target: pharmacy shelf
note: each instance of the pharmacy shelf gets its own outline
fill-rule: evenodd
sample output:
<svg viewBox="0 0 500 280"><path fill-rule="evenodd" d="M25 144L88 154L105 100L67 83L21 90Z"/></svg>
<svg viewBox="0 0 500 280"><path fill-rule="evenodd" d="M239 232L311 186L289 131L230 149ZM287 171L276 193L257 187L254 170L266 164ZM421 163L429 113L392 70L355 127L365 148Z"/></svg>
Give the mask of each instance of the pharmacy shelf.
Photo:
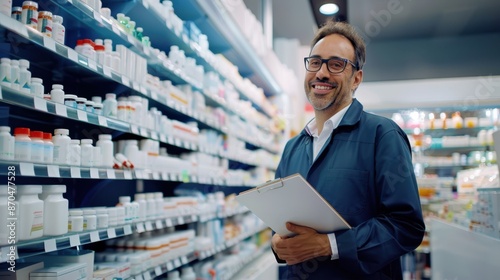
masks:
<svg viewBox="0 0 500 280"><path fill-rule="evenodd" d="M114 44L122 44L128 47L147 59L150 70L157 76L163 79L169 79L175 84L183 84L187 83L197 90L203 91L203 81L197 81L186 75L182 70L177 67L166 57L160 60L158 54L154 53L151 48L145 46L130 34L126 32L114 18L107 18L102 15L85 4L77 0L67 1L68 2L55 1L63 13L64 19L70 16L73 20L81 22L85 24L103 38L108 38L113 40ZM162 25L166 27L160 30L167 29L157 41L162 44L163 51L168 52L163 42L168 42L169 45L180 45L180 48L190 50L187 55L194 56L204 67L219 73L206 60L202 54L186 36L179 36L173 31L171 27L165 25L165 20L159 15L157 11L149 7L148 0L138 2L133 5L144 9L144 13L151 14L159 21L163 21ZM254 122L236 111L224 106L225 109L254 124ZM140 16L137 23L143 23L144 18L148 18L148 22L150 21L149 17ZM179 40L164 40L165 35L169 38L176 38ZM158 25L147 28L149 29L158 30ZM268 129L261 126L262 129ZM74 38L75 43L77 38ZM243 95L247 100L249 99Z"/></svg>
<svg viewBox="0 0 500 280"><path fill-rule="evenodd" d="M8 170L14 169L17 176L43 178L60 178L83 179L96 179L119 180L146 180L163 181L215 185L229 187L252 187L255 185L251 182L235 185L228 182L225 177L215 176L200 176L196 174L190 174L186 171L179 172L155 171L144 169L116 169L101 167L88 167L53 164L47 164L31 162L22 162L16 161L0 160L0 175L6 176L10 176Z"/></svg>
<svg viewBox="0 0 500 280"><path fill-rule="evenodd" d="M248 260L244 260L234 268L230 268L230 272L226 275L222 276L222 280L241 279L249 280L266 279L279 279L278 266L275 257L270 248L270 244L265 246L260 247L256 252L252 254Z"/></svg>
<svg viewBox="0 0 500 280"><path fill-rule="evenodd" d="M435 138L439 138L445 136L469 135L476 135L482 130L488 130L493 128L495 128L491 126L488 126L484 127L469 127L459 128L437 129L426 129L422 131L425 135L430 135ZM404 130L407 134L411 134L413 133L413 129L405 128Z"/></svg>
<svg viewBox="0 0 500 280"><path fill-rule="evenodd" d="M200 252L193 252L192 254L171 260L164 263L141 273L140 275L133 276L128 280L137 279L153 279L167 273L171 271L195 260L202 260L212 256L234 246L240 242L253 235L267 228L258 228L250 233L239 236L230 240L227 240L222 244L213 249ZM269 248L269 245L263 247ZM229 278L223 278L226 279L231 279Z"/></svg>
<svg viewBox="0 0 500 280"><path fill-rule="evenodd" d="M492 148L488 146L457 146L453 147L451 146L443 147L439 147L435 146L424 150L423 152L425 155L432 156L449 156L453 153L457 153L466 154L473 151L488 151L492 150Z"/></svg>
<svg viewBox="0 0 500 280"><path fill-rule="evenodd" d="M122 85L144 96L165 106L169 112L179 118L186 118L195 120L206 127L228 134L227 128L220 126L214 119L194 111L173 101L172 99L162 94L148 88L135 81L132 81L127 77L118 73L106 66L98 64L94 61L78 53L69 47L62 45L34 30L0 13L0 28L4 28L11 31L47 51L54 54L58 59L62 59L71 62L78 67L79 71L86 71L85 75L92 75L102 80L112 81L117 84ZM182 143L180 147L192 150L196 150L196 145L172 138L159 139L163 135L129 124L129 130L125 129L126 125L119 129L115 129L126 132L138 133L142 136L161 141L165 143L178 146L175 143ZM63 116L71 115L72 116L76 115L69 113L64 113L63 104L45 105L51 103L39 98L32 97L32 100L26 99L27 103L20 104L33 104L33 108L44 111L55 108L53 111ZM99 124L104 126L113 120L106 120L102 117L95 116L87 117L91 114L80 112L76 109L71 111L81 114L75 117L79 120L86 120L84 119L96 120ZM261 143L249 135L240 140L242 140L256 146L261 147L273 153L277 153L277 148L274 146L269 146ZM6 93L0 93L0 98L14 103L17 99ZM3 91L20 93L17 91L3 87ZM22 39L10 36L13 41Z"/></svg>
<svg viewBox="0 0 500 280"><path fill-rule="evenodd" d="M112 227L77 233L69 233L59 236L38 238L33 240L22 241L18 241L14 244L5 245L0 248L0 263L8 261L13 251L17 259L25 258L54 251L65 249L73 247L97 242L120 237L142 232L149 231L197 222L198 220L198 215L183 215L181 216L171 217L136 223L128 224Z"/></svg>
<svg viewBox="0 0 500 280"><path fill-rule="evenodd" d="M114 130L133 134L139 136L159 141L163 143L182 148L187 150L203 152L209 154L226 158L253 166L258 164L242 157L230 156L223 152L215 152L202 146L199 146L195 143L178 138L170 135L166 135L149 129L115 119L106 117L74 108L30 95L21 93L21 92L4 86L0 86L0 101L15 105L21 107L32 109L57 116L63 118L91 124L104 128L108 128ZM269 168L275 168L272 166L265 166Z"/></svg>
<svg viewBox="0 0 500 280"><path fill-rule="evenodd" d="M210 249L198 251L195 252L195 254L199 260L202 260L208 258L229 248L230 248L244 240L254 235L255 234L267 229L268 227L264 226L260 226L262 227L259 227L254 230L241 234L241 235L231 239L225 241L221 244L217 245L214 247Z"/></svg>
<svg viewBox="0 0 500 280"><path fill-rule="evenodd" d="M144 271L140 274L131 276L126 280L140 280L155 279L155 278L171 271L196 260L196 258L193 253L187 254L189 255L179 257L156 266L146 271Z"/></svg>
<svg viewBox="0 0 500 280"><path fill-rule="evenodd" d="M426 169L457 169L461 170L462 169L466 169L475 168L481 166L478 164L474 165L470 164L466 165L441 165L431 164L428 164L424 165L425 170Z"/></svg>
<svg viewBox="0 0 500 280"><path fill-rule="evenodd" d="M115 19L104 17L100 12L93 9L79 0L70 0L66 1L51 1L59 7L58 12L66 19L72 18L73 20L84 24L97 35L106 38L112 39L114 45L121 44L133 49L136 53L146 58L150 66L157 70L155 74L160 74L164 78L171 80L175 83L187 83L196 88L201 90L202 86L201 81L195 81L189 77L168 60L163 61L159 60L157 56L152 53L149 47L144 46L141 42L123 29ZM68 39L73 40L71 43L76 45L76 40L81 38L72 38L67 34Z"/></svg>
<svg viewBox="0 0 500 280"><path fill-rule="evenodd" d="M119 131L129 133L159 141L168 144L190 150L198 150L197 144L171 136L170 136L142 127L112 118L106 117L74 108L31 95L21 93L21 92L4 86L0 86L0 99L1 101L21 107L27 108L58 116L62 118L69 119Z"/></svg>
<svg viewBox="0 0 500 280"><path fill-rule="evenodd" d="M10 252L15 252L15 259L25 258L54 251L97 242L129 235L136 233L141 233L198 222L205 222L211 219L227 218L239 214L248 213L248 210L240 209L233 211L207 217L206 213L190 214L154 219L150 220L101 229L76 233L72 232L60 236L46 237L25 241L17 241L13 244L0 246L0 263L7 261L12 253ZM172 264L165 263L167 271L180 266L178 262L182 265L195 259L206 258L233 246L239 242L267 228L260 227L255 230L233 239L229 240L218 246L213 250L208 250L201 252L197 252L181 257L177 260L172 261ZM14 251L9 247L14 246ZM152 269L151 273L156 272Z"/></svg>
<svg viewBox="0 0 500 280"><path fill-rule="evenodd" d="M180 49L184 50L186 55L195 59L198 65L202 65L206 71L212 71L219 74L222 79L231 82L239 92L242 99L250 101L256 109L268 116L272 116L272 113L264 107L254 101L252 97L244 94L244 89L240 88L227 77L223 76L218 70L211 58L202 52L197 44L191 40L186 32L178 33L169 24L162 12L162 5L158 2L146 0L131 1L117 0L110 0L105 3L106 6L111 8L113 16L117 15L112 11L118 11L125 14L135 21L137 26L143 27L145 35L149 36L152 46L164 51L168 53L171 46L176 44ZM261 59L256 56L255 51L247 47L248 43L246 39L244 42L245 48L243 55L248 55L253 53L254 57L246 59L246 63L262 66L262 68L255 67L254 70L260 76L266 79L273 79L270 75L266 67L262 64ZM181 16L183 20L190 20L182 16L185 11L199 10L200 6L195 2L191 1L183 2L183 6L175 9L175 13ZM280 90L268 86L277 84L273 81L264 87L264 90L272 95L277 94ZM197 25L202 30L211 24ZM240 70L242 65L240 59L237 63ZM225 50L232 48L228 44ZM215 53L222 52L216 48ZM219 34L217 40L221 39ZM251 59L257 59L257 62ZM144 17L145 14L150 16Z"/></svg>
<svg viewBox="0 0 500 280"><path fill-rule="evenodd" d="M8 170L14 168L17 176L35 177L42 178L62 178L85 179L100 179L123 180L133 180L140 179L190 183L209 184L215 185L228 186L224 177L202 177L184 172L179 173L175 172L159 172L142 169L133 169L129 170L92 167L87 167L52 164L49 165L40 163L26 162L0 160L0 175L8 175Z"/></svg>
<svg viewBox="0 0 500 280"><path fill-rule="evenodd" d="M440 145L434 145L423 151L426 152L434 151L453 152L459 152L463 151L463 152L475 150L489 150L488 146L473 145L471 146L448 146L444 147Z"/></svg>
<svg viewBox="0 0 500 280"><path fill-rule="evenodd" d="M194 21L203 33L207 34L209 38L214 37L214 42L216 39L221 47L220 51L236 65L241 72L251 72L262 80L262 86L267 95L278 95L282 93L281 88L261 58L249 43L224 6L219 0L210 1L198 0L187 0L183 1L174 1L174 8L179 11L179 16L185 19ZM231 49L223 49L228 47Z"/></svg>

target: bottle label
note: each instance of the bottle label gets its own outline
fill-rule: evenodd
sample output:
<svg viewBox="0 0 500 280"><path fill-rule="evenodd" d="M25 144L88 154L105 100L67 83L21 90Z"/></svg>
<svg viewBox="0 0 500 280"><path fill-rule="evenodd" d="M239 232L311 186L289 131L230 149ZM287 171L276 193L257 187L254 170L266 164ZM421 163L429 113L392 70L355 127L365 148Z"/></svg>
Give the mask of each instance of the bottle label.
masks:
<svg viewBox="0 0 500 280"><path fill-rule="evenodd" d="M52 145L47 144L47 145L44 146L44 161L47 163L52 163L53 159L53 156L54 150Z"/></svg>
<svg viewBox="0 0 500 280"><path fill-rule="evenodd" d="M31 159L31 144L30 142L26 142L16 141L15 144L15 158L16 160L25 161L30 161Z"/></svg>
<svg viewBox="0 0 500 280"><path fill-rule="evenodd" d="M11 156L12 158L13 151L10 150L11 146L10 145L11 137L9 136L5 137L2 137L0 143L0 159L12 159Z"/></svg>
<svg viewBox="0 0 500 280"><path fill-rule="evenodd" d="M56 42L57 42L64 45L65 39L65 27L60 24L53 24L52 31L52 36Z"/></svg>
<svg viewBox="0 0 500 280"><path fill-rule="evenodd" d="M2 84L10 86L11 84L11 71L10 67L3 66L2 68L0 65L0 81Z"/></svg>
<svg viewBox="0 0 500 280"><path fill-rule="evenodd" d="M30 73L26 70L25 71L21 71L19 77L19 82L21 90L23 90L26 92L30 92L30 81L31 77Z"/></svg>
<svg viewBox="0 0 500 280"><path fill-rule="evenodd" d="M31 156L32 161L41 162L43 161L44 151L44 147L43 143L40 143L32 142L31 149L32 147Z"/></svg>
<svg viewBox="0 0 500 280"><path fill-rule="evenodd" d="M52 17L46 14L40 13L39 12L38 19L38 30L46 35L46 36L51 37L52 35Z"/></svg>
<svg viewBox="0 0 500 280"><path fill-rule="evenodd" d="M33 219L31 228L30 233L30 235L37 234L38 232L43 230L43 211L34 211L33 214Z"/></svg>
<svg viewBox="0 0 500 280"><path fill-rule="evenodd" d="M33 28L37 29L38 23L38 12L36 7L34 6L30 6L26 5L22 7L22 22L27 25Z"/></svg>

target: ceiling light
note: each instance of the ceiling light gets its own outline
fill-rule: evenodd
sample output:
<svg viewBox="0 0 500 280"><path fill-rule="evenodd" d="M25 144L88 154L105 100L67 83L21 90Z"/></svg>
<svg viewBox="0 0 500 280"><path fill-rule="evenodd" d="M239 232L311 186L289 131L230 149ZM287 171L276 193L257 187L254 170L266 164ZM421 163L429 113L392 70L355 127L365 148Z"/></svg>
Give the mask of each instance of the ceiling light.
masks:
<svg viewBox="0 0 500 280"><path fill-rule="evenodd" d="M338 12L339 10L339 9L338 5L331 3L327 3L322 5L321 5L319 9L320 12L325 15L332 15Z"/></svg>

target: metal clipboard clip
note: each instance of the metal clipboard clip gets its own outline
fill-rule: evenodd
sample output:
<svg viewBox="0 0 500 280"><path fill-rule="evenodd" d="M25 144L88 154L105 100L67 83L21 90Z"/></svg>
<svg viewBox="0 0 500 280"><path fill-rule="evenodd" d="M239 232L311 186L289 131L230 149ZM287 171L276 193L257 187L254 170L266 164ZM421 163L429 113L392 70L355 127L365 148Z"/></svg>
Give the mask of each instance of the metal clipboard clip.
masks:
<svg viewBox="0 0 500 280"><path fill-rule="evenodd" d="M271 181L269 181L265 184L261 186L256 187L256 189L259 193L263 193L268 191L280 188L284 186L283 180L280 178L276 179Z"/></svg>

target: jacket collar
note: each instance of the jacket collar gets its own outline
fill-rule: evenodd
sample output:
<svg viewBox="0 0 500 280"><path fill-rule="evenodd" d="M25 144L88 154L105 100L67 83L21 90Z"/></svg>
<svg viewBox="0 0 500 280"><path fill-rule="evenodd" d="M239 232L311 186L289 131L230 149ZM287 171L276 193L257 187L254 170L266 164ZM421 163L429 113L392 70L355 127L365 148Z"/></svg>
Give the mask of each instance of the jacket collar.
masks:
<svg viewBox="0 0 500 280"><path fill-rule="evenodd" d="M355 98L353 98L353 101L350 107L342 119L339 125L339 127L344 126L352 126L356 124L360 120L362 112L363 112L363 107L361 103ZM309 130L306 123L306 127L302 130L301 134L309 136L312 136L312 134ZM313 120L311 120L308 123L309 123Z"/></svg>

